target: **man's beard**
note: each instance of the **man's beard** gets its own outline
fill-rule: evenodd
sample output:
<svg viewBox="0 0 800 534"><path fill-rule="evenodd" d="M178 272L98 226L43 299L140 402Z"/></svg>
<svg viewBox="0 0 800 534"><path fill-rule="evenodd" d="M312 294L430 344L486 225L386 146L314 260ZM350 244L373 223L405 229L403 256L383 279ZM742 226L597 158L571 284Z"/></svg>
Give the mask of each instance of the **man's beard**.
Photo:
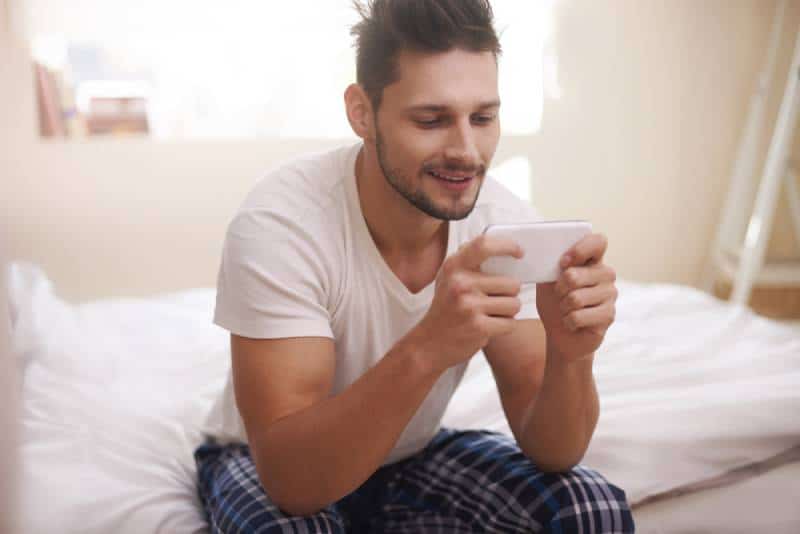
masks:
<svg viewBox="0 0 800 534"><path fill-rule="evenodd" d="M409 178L404 176L400 170L391 168L386 158L384 142L376 123L376 149L379 165L388 183L402 196L414 206L431 217L442 220L458 220L466 218L472 211L479 195L482 182L478 185L478 190L470 206L460 209L456 208L451 209L437 206L429 196L420 188L412 191ZM482 179L485 173L485 166L480 166L474 173L474 180ZM463 170L448 166L444 170ZM427 174L427 167L422 171Z"/></svg>

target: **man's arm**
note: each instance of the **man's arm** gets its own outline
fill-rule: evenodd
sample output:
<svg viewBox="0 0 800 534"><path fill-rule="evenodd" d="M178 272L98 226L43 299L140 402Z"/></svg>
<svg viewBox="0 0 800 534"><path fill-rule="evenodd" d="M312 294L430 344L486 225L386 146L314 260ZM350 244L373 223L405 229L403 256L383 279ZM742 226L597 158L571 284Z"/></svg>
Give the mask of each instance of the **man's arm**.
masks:
<svg viewBox="0 0 800 534"><path fill-rule="evenodd" d="M451 367L468 360L493 337L510 333L516 323L513 317L519 310L518 282L500 277L476 276L475 269L490 256L520 254L520 250L512 241L479 237L446 259L436 279L436 289L431 305L422 320L395 344L380 361L340 393L330 396L335 370L334 342L327 338L311 337L255 340L232 335L233 376L236 399L260 479L268 494L278 506L293 515L308 515L347 495L367 479L385 459L441 374Z"/></svg>
<svg viewBox="0 0 800 534"><path fill-rule="evenodd" d="M592 372L594 356L615 316L615 303L618 293L615 286L616 272L602 261L609 242L603 234L589 234L563 254L559 265L562 270L556 282L536 284L536 304L541 320L520 320L508 335L493 338L484 350L494 373L510 425L521 448L542 470L561 471L569 469L579 462L588 447L599 416L599 400Z"/></svg>
<svg viewBox="0 0 800 534"><path fill-rule="evenodd" d="M412 344L402 340L377 363L349 387L336 396L329 396L334 376L334 352L332 339L323 338L252 339L231 335L232 367L237 405L242 416L260 480L271 499L283 510L293 515L310 515L355 490L379 467L443 370L434 368L426 359L420 358Z"/></svg>
<svg viewBox="0 0 800 534"><path fill-rule="evenodd" d="M592 373L592 356L569 363L554 353L556 347L548 346L545 329L539 319L517 320L514 330L509 334L493 338L483 349L496 381L505 413L512 431L522 451L543 471L565 471L577 464L585 453L595 428L599 413L598 397Z"/></svg>

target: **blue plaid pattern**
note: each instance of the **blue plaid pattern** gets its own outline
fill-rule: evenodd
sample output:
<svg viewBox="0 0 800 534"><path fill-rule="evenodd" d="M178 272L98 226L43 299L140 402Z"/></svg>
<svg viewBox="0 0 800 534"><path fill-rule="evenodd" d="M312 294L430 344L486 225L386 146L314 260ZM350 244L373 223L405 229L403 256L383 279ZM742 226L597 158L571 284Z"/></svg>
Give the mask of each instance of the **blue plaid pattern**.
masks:
<svg viewBox="0 0 800 534"><path fill-rule="evenodd" d="M200 495L212 533L238 533L291 534L331 533L340 534L500 533L505 534L539 532L581 534L634 532L634 522L623 490L611 484L596 472L580 465L565 473L542 473L522 453L512 438L495 432L471 430L465 431L443 428L426 447L415 456L379 469L358 489L312 516L288 516L272 503L260 484L248 446L243 444L217 445L210 441L196 449Z"/></svg>

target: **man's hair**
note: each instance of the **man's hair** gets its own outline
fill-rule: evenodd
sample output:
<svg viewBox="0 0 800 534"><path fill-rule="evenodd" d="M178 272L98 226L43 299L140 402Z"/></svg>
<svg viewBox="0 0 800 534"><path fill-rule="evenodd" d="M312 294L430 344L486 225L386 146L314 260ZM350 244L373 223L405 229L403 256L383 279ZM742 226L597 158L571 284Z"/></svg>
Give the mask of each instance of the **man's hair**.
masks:
<svg viewBox="0 0 800 534"><path fill-rule="evenodd" d="M493 25L493 13L488 0L370 0L362 1L354 0L354 6L362 19L351 28L351 33L356 39L356 62L357 82L363 87L376 111L380 105L384 87L398 80L397 59L402 50L427 53L444 52L457 48L473 52L492 52L496 60L502 50Z"/></svg>

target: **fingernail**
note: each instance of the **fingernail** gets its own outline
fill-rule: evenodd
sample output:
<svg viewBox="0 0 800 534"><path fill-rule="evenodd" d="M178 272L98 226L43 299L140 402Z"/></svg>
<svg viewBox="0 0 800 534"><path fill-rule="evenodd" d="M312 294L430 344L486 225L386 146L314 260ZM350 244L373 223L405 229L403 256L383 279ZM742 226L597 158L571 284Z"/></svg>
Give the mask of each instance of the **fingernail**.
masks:
<svg viewBox="0 0 800 534"><path fill-rule="evenodd" d="M571 257L568 255L564 255L566 256L563 256L560 263L561 267L566 267L571 261Z"/></svg>

